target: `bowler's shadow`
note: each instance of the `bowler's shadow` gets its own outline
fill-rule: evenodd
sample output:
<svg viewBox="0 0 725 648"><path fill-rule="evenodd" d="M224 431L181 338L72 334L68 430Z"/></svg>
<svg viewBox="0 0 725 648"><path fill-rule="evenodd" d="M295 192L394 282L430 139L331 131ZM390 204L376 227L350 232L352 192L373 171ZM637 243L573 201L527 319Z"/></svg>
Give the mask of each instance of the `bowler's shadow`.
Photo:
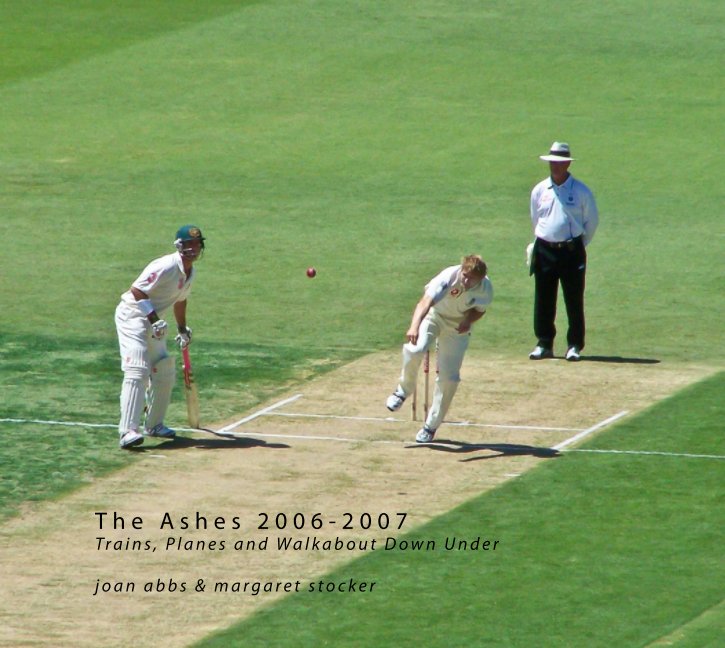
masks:
<svg viewBox="0 0 725 648"><path fill-rule="evenodd" d="M518 444L496 443L477 444L445 439L437 439L431 443L417 444L407 448L427 448L435 451L459 454L466 454L485 450L497 453L463 459L460 462L469 462L506 456L515 456L528 455L543 458L549 458L561 456L558 450L551 448Z"/></svg>
<svg viewBox="0 0 725 648"><path fill-rule="evenodd" d="M132 451L139 452L145 452L157 450L176 450L192 448L207 450L216 450L247 449L257 447L268 449L286 449L291 446L283 443L268 443L262 440L251 437L207 438L196 438L181 436L177 436L173 439L167 440L157 445L142 445L131 448Z"/></svg>
<svg viewBox="0 0 725 648"><path fill-rule="evenodd" d="M589 356L581 355L581 361L598 362L620 364L657 364L661 362L659 359L639 358L632 358L617 356Z"/></svg>

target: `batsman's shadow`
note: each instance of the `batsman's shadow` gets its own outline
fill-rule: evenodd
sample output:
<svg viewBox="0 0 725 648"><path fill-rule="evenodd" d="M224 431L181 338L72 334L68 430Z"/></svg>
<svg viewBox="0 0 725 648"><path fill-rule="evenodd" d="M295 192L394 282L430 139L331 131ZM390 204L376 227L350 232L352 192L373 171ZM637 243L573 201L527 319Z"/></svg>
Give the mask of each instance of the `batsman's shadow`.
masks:
<svg viewBox="0 0 725 648"><path fill-rule="evenodd" d="M154 446L137 446L131 450L139 452L158 450L178 450L191 448L209 450L219 450L242 449L256 448L275 449L286 449L291 446L283 443L270 443L253 437L207 438L200 438L177 436L176 438L166 441Z"/></svg>
<svg viewBox="0 0 725 648"><path fill-rule="evenodd" d="M528 455L543 458L551 458L560 456L559 451L553 448L541 447L519 444L497 443L488 443L478 444L446 439L437 439L432 442L424 444L416 444L407 448L427 448L434 451L458 454L466 454L483 451L488 451L496 453L462 459L461 462L469 462L502 457Z"/></svg>

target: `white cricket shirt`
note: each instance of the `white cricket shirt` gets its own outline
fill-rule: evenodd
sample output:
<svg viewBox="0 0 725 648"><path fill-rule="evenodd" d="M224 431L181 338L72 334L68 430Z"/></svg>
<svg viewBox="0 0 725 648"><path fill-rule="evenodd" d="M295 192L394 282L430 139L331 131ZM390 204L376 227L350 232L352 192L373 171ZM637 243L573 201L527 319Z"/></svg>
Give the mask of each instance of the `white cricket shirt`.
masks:
<svg viewBox="0 0 725 648"><path fill-rule="evenodd" d="M598 225L598 210L592 193L587 186L570 175L562 185L557 186L550 177L537 184L531 192L530 211L535 236L550 242L562 242L582 235L585 246L591 241Z"/></svg>
<svg viewBox="0 0 725 648"><path fill-rule="evenodd" d="M467 310L474 309L484 313L493 298L493 287L487 276L475 287L465 290L462 281L461 265L447 267L430 281L425 288L425 294L433 300L432 313L438 316L447 324L457 327L464 318Z"/></svg>
<svg viewBox="0 0 725 648"><path fill-rule="evenodd" d="M156 259L149 263L132 285L147 294L157 314L161 317L164 312L175 303L186 299L191 290L191 286L195 276L195 269L191 269L188 279L184 271L182 259L179 251ZM138 308L136 300L130 290L121 295L122 301L132 307Z"/></svg>

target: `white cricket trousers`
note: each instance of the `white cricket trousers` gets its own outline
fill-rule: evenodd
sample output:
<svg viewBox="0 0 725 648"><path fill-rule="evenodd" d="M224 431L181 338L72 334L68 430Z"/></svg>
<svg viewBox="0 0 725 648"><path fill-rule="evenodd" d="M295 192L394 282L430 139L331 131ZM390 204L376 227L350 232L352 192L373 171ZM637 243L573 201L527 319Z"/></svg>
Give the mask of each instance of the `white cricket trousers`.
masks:
<svg viewBox="0 0 725 648"><path fill-rule="evenodd" d="M406 398L414 392L417 383L418 373L426 351L435 351L437 339L437 356L438 370L434 388L432 403L425 422L428 428L435 431L443 421L458 387L460 380L460 371L470 339L470 332L460 334L448 325L442 325L437 317L428 315L421 324L417 344L407 343L403 345L403 363L399 388Z"/></svg>
<svg viewBox="0 0 725 648"><path fill-rule="evenodd" d="M149 401L149 411L146 418L147 428L162 422L170 401L175 374L174 359L169 357L165 339L157 340L151 336L148 320L141 312L122 302L116 308L115 317L121 360L121 367L124 373L124 377L120 399L121 417L119 423L119 432L121 436L128 430L139 431L140 421L148 395Z"/></svg>

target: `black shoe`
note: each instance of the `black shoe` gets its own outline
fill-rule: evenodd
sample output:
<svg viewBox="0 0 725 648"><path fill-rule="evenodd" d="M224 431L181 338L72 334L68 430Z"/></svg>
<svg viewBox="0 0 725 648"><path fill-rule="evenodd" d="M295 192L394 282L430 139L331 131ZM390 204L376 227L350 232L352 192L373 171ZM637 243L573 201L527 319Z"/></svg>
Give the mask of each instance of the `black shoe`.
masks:
<svg viewBox="0 0 725 648"><path fill-rule="evenodd" d="M543 347L538 344L534 349L529 355L529 359L534 360L538 360L550 358L554 357L552 349Z"/></svg>
<svg viewBox="0 0 725 648"><path fill-rule="evenodd" d="M575 362L581 359L579 347L573 346L568 349L565 357L567 361L573 361Z"/></svg>

